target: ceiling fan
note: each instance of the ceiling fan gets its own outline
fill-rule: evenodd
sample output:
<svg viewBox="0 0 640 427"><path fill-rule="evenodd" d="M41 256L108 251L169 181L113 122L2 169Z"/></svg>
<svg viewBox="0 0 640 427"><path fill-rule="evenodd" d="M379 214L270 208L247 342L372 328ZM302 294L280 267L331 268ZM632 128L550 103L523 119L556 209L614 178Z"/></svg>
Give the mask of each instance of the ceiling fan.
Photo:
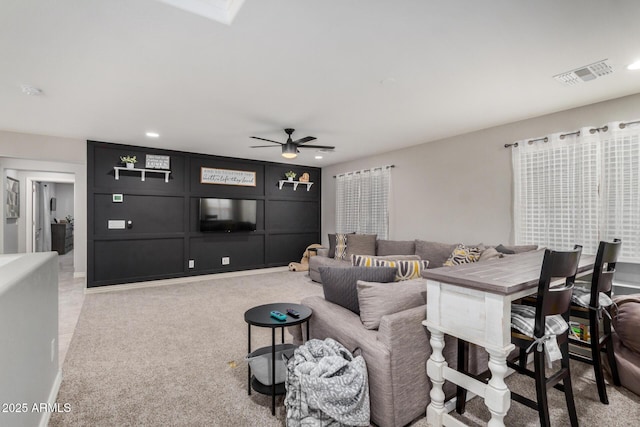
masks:
<svg viewBox="0 0 640 427"><path fill-rule="evenodd" d="M335 149L334 146L304 145L306 143L315 140L315 137L309 136L293 141L291 136L295 129L289 128L283 129L288 136L286 143L271 140L259 137L251 136L251 138L271 142L280 145L282 150L282 156L288 159L296 158L300 148L311 148L329 150ZM276 147L273 145L262 145L260 146L250 146L253 148Z"/></svg>

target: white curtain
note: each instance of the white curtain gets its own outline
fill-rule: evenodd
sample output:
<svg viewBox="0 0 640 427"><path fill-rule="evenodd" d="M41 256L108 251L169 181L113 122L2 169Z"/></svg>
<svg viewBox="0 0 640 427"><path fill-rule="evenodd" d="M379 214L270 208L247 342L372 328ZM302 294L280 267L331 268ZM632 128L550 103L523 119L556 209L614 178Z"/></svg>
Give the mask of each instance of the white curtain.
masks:
<svg viewBox="0 0 640 427"><path fill-rule="evenodd" d="M585 254L595 254L599 241L620 238L623 242L620 261L640 262L640 169L639 145L640 126L628 126L621 130L618 122L608 124L606 128L585 128L566 134L555 134L532 140L519 141L512 149L512 158L514 174L514 217L515 239L517 244L535 244L559 250L572 248L574 244L581 244Z"/></svg>
<svg viewBox="0 0 640 427"><path fill-rule="evenodd" d="M358 171L343 174L336 176L336 233L346 233L377 234L379 239L387 239L389 234L389 200L391 177L391 166L383 167Z"/></svg>

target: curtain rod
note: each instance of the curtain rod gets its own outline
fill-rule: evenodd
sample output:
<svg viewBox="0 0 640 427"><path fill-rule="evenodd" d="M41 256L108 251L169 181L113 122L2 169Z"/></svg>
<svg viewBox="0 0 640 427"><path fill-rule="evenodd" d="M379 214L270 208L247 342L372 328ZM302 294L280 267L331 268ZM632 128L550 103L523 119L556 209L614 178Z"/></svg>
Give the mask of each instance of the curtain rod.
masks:
<svg viewBox="0 0 640 427"><path fill-rule="evenodd" d="M395 168L395 165L386 165L388 166L377 167L368 169L360 170L362 171L349 172L341 174L338 175L338 176L352 174L357 174L362 172L366 172L370 171L375 170L386 168L386 169L391 168ZM334 178L338 177L335 175L332 177Z"/></svg>
<svg viewBox="0 0 640 427"><path fill-rule="evenodd" d="M635 121L627 122L622 122L618 125L620 129L624 129L628 126L640 123L640 119ZM608 132L608 125L603 126L598 128L593 128L588 131L592 134L602 131L603 132ZM575 131L559 135L559 139L563 139L567 136L574 135L580 135L580 131ZM548 136L543 138L532 139L527 141L529 144L540 141L548 142ZM512 143L504 144L504 148L518 147L518 142Z"/></svg>

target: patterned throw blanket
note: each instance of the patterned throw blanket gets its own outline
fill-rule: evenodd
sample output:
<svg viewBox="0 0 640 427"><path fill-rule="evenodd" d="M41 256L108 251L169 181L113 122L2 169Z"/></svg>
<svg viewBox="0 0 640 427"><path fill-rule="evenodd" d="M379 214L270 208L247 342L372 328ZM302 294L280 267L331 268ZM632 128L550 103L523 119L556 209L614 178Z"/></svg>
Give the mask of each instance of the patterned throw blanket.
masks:
<svg viewBox="0 0 640 427"><path fill-rule="evenodd" d="M286 390L285 404L287 411L287 426L370 426L370 411L367 372L365 361L361 356L354 357L345 347L329 337L325 340L312 339L297 349L287 365L288 372L285 384Z"/></svg>

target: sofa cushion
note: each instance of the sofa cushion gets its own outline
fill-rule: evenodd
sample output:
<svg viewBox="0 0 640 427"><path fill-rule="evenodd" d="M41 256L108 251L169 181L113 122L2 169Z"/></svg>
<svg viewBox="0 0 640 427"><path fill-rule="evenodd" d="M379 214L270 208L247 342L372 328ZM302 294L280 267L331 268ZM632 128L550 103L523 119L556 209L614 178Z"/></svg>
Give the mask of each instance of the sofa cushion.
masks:
<svg viewBox="0 0 640 427"><path fill-rule="evenodd" d="M346 255L344 259L349 260L351 255L376 255L376 241L377 235L373 234L351 234L347 236L347 240Z"/></svg>
<svg viewBox="0 0 640 427"><path fill-rule="evenodd" d="M525 252L533 251L538 249L538 245L504 245L500 244L494 248L499 252L505 254L517 254Z"/></svg>
<svg viewBox="0 0 640 427"><path fill-rule="evenodd" d="M468 247L462 244L460 244L453 250L446 262L442 265L447 266L451 266L469 263L477 262L480 258L482 252L481 248L477 247Z"/></svg>
<svg viewBox="0 0 640 427"><path fill-rule="evenodd" d="M357 282L357 292L360 310L360 318L365 328L370 329L378 329L380 321L383 316L395 313L426 304L426 281L423 279L414 279L395 284L370 282L359 280Z"/></svg>
<svg viewBox="0 0 640 427"><path fill-rule="evenodd" d="M365 267L383 267L381 266L394 267L397 269L395 281L400 281L420 278L422 270L427 269L429 264L429 260L401 259L396 258L399 257L408 257L411 255L405 255L382 257L378 257L359 255L352 255L352 263L354 266Z"/></svg>
<svg viewBox="0 0 640 427"><path fill-rule="evenodd" d="M410 255L415 254L415 241L406 241L384 240L377 240L377 246L376 255L380 256L393 255Z"/></svg>
<svg viewBox="0 0 640 427"><path fill-rule="evenodd" d="M350 267L346 268L334 267L319 267L325 299L348 309L359 315L359 306L357 292L357 281L361 280L375 282L394 282L396 275L396 268L388 267Z"/></svg>
<svg viewBox="0 0 640 427"><path fill-rule="evenodd" d="M442 267L444 263L448 258L452 252L459 244L451 244L428 241L420 240L415 240L415 254L420 256L421 259L429 261L429 268L433 268Z"/></svg>

